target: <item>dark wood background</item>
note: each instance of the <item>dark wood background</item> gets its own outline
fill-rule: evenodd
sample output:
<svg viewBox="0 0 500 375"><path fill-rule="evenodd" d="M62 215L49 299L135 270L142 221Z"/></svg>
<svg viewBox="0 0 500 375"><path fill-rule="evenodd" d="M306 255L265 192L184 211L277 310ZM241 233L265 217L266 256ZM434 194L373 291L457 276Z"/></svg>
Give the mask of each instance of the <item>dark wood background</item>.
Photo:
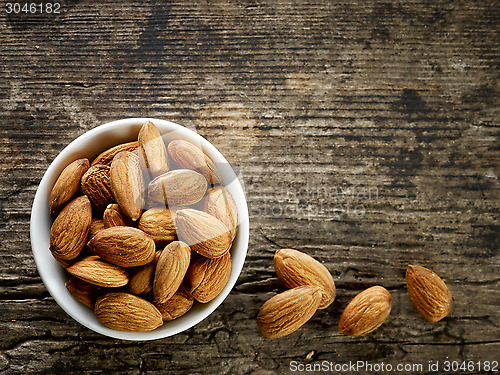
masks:
<svg viewBox="0 0 500 375"><path fill-rule="evenodd" d="M424 372L429 361L453 361L491 361L500 359L500 267L499 178L500 174L499 123L499 7L497 1L444 0L376 1L243 0L239 1L64 1L59 15L7 15L2 1L0 28L0 371L7 373L71 373L272 374L291 373L290 362L318 364L325 360L335 364L361 360L371 363L424 364ZM251 214L251 235L246 263L234 291L208 319L182 334L152 342L128 342L106 338L83 327L63 312L50 296L39 277L30 249L29 222L32 201L42 175L55 156L74 138L92 128L117 118L157 117L193 127L215 145L242 174ZM270 341L259 333L255 320L258 309L268 298L283 290L273 271L273 252L282 247L295 247L321 260L333 274L339 295L332 306L317 313L304 327L287 337ZM451 315L437 324L426 323L413 309L404 285L404 270L409 262L434 269L448 283L456 302ZM356 293L378 283L393 294L393 311L382 327L365 337L351 338L337 334L340 313Z"/></svg>

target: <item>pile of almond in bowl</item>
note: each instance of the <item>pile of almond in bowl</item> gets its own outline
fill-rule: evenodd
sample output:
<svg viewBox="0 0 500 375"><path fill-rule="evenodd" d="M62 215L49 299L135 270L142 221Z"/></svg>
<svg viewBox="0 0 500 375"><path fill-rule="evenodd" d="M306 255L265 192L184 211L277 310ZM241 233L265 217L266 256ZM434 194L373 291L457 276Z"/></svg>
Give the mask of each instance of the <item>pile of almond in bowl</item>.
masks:
<svg viewBox="0 0 500 375"><path fill-rule="evenodd" d="M221 183L221 177L213 161L198 147L184 140L173 140L166 145L159 131L153 123L147 121L140 130L137 141L121 144L104 151L91 162L85 158L76 160L66 166L56 181L50 194L49 209L54 220L50 235L50 250L55 259L68 271L69 278L65 285L73 297L93 310L99 321L110 328L122 331L152 331L167 321L178 318L190 310L194 302L206 303L214 299L222 290L228 281L231 271L231 247L237 231L238 220L236 203L230 193Z"/></svg>

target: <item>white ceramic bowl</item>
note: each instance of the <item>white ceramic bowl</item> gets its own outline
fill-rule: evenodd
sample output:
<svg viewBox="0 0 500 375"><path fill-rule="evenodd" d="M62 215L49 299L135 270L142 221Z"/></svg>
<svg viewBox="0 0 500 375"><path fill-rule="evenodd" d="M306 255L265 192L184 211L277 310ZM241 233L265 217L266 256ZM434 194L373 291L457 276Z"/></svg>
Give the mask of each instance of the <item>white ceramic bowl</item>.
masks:
<svg viewBox="0 0 500 375"><path fill-rule="evenodd" d="M211 314L225 299L235 284L243 266L248 246L249 230L248 209L243 189L235 173L221 153L205 139L193 131L180 125L164 120L144 118L131 118L111 122L92 129L71 142L53 161L42 178L36 193L31 212L30 234L33 254L40 276L54 299L68 314L83 325L106 336L128 340L154 340L177 334L195 325ZM91 160L109 147L136 139L141 126L148 120L156 125L166 142L175 139L183 139L200 145L219 168L223 184L232 194L237 205L239 218L239 228L231 250L232 258L232 268L229 280L222 292L213 300L205 304L195 303L190 311L178 319L164 323L164 325L151 332L126 332L110 329L99 322L92 310L75 300L64 286L69 276L63 268L52 256L49 249L51 219L48 206L50 192L54 183L64 167L76 159L85 157Z"/></svg>

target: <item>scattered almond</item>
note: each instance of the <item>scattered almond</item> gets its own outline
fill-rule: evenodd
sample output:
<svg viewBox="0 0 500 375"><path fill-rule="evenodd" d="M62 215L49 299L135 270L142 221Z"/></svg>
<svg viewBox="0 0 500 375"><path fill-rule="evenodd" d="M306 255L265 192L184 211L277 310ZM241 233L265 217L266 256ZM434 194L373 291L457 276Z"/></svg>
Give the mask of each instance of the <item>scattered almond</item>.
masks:
<svg viewBox="0 0 500 375"><path fill-rule="evenodd" d="M345 309L339 321L339 333L350 336L360 336L371 332L378 328L386 320L390 313L392 302L392 298L389 292L384 288L380 286L375 286L365 290L354 297Z"/></svg>
<svg viewBox="0 0 500 375"><path fill-rule="evenodd" d="M302 252L292 249L281 249L276 252L274 258L274 264L275 270L279 278L287 288L294 288L299 286L310 285L320 286L321 290L322 300L319 309L323 309L327 307L334 301L336 294L335 285L332 276L325 266L310 256Z"/></svg>
<svg viewBox="0 0 500 375"><path fill-rule="evenodd" d="M320 288L316 286L302 286L285 291L276 295L263 304L257 316L257 323L263 335L269 338L274 338L286 336L294 332L309 320L313 316L321 302L321 297Z"/></svg>
<svg viewBox="0 0 500 375"><path fill-rule="evenodd" d="M444 281L432 271L424 267L409 265L406 272L406 282L409 295L416 309L422 317L431 322L436 322L444 318L450 313L452 304L452 295Z"/></svg>

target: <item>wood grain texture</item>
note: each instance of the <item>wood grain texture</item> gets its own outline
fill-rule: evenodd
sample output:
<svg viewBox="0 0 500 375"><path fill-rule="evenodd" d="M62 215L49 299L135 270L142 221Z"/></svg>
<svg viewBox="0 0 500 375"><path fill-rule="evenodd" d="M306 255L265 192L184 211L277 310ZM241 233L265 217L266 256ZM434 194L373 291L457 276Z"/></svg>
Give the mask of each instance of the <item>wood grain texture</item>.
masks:
<svg viewBox="0 0 500 375"><path fill-rule="evenodd" d="M0 371L7 373L59 373L288 374L290 361L305 363L368 361L372 363L425 363L431 360L498 360L500 349L499 330L500 166L498 4L494 1L329 1L251 0L239 1L114 1L106 2L65 0L60 15L2 15L0 19L0 331ZM186 332L167 339L138 343L107 339L72 320L50 297L38 275L29 244L29 212L38 184L51 161L73 139L100 124L120 118L142 116L162 118L193 127L215 145L242 174L251 214L251 236L246 264L234 290L214 314ZM261 304L283 289L273 270L272 254L281 247L297 248L319 259L332 272L337 288L337 300L292 335L276 340L265 339L258 331L255 319ZM413 308L404 286L404 273L408 262L433 269L448 283L456 302L451 315L437 324L426 323ZM365 337L349 338L337 334L337 324L344 307L360 291L377 283L387 288L393 296L393 311L382 327Z"/></svg>

